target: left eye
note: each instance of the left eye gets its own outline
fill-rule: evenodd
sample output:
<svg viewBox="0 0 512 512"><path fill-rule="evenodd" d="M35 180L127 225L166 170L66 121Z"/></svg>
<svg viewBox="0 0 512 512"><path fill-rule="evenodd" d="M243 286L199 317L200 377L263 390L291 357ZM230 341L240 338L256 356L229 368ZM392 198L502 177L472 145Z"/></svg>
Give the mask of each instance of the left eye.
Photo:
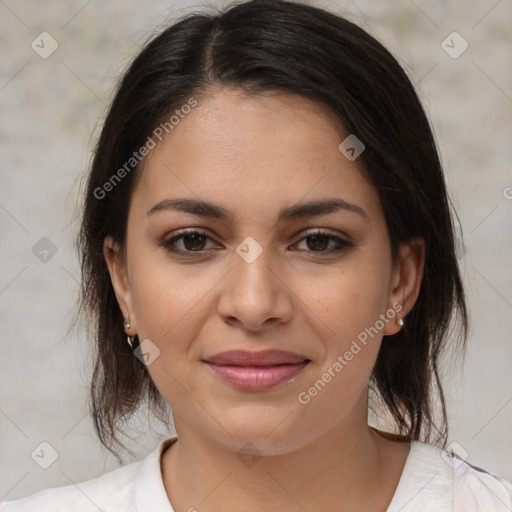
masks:
<svg viewBox="0 0 512 512"><path fill-rule="evenodd" d="M351 243L327 232L317 231L307 235L300 240L299 243L305 241L308 251L316 253L331 253L340 251L346 248L355 246ZM328 249L330 242L334 242L334 247Z"/></svg>

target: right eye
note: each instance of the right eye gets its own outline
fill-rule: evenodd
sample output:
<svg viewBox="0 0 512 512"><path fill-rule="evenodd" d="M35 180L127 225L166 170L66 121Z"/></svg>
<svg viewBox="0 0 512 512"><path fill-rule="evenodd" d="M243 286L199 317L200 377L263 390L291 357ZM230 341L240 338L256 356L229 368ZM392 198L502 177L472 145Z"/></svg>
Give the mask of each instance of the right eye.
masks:
<svg viewBox="0 0 512 512"><path fill-rule="evenodd" d="M167 250L172 253L185 256L185 257L197 255L204 255L204 252L210 252L205 246L208 240L214 241L208 236L206 232L195 229L190 229L188 230L182 231L168 239L165 239L159 244Z"/></svg>

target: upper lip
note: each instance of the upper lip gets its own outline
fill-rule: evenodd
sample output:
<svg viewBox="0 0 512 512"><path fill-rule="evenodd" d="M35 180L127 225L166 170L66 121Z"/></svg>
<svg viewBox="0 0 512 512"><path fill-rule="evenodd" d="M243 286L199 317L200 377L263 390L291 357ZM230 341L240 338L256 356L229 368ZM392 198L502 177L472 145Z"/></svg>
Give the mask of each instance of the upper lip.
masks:
<svg viewBox="0 0 512 512"><path fill-rule="evenodd" d="M249 350L232 350L219 353L204 360L205 362L220 365L245 366L267 366L281 364L295 364L310 360L299 354L280 350L247 351Z"/></svg>

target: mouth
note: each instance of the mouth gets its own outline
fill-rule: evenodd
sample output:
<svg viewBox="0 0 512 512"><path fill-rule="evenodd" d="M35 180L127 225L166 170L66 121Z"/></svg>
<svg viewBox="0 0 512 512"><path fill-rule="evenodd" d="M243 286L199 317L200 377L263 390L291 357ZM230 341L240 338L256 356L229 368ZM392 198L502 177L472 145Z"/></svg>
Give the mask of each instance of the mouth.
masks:
<svg viewBox="0 0 512 512"><path fill-rule="evenodd" d="M258 352L235 350L217 354L203 361L213 370L216 375L235 388L246 391L260 391L272 388L291 379L304 369L312 361L299 354L275 350L270 350Z"/></svg>

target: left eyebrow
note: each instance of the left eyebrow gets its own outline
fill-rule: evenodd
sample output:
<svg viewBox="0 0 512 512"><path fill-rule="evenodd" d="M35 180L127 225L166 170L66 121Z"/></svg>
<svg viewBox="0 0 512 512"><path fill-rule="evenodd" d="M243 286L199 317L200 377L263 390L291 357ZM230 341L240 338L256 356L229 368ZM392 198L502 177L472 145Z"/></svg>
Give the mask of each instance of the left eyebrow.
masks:
<svg viewBox="0 0 512 512"><path fill-rule="evenodd" d="M301 203L282 209L279 214L278 219L279 222L283 222L303 218L319 216L333 213L337 211L342 210L358 214L366 220L368 220L368 216L364 210L358 205L348 202L340 198L330 198L326 199Z"/></svg>
<svg viewBox="0 0 512 512"><path fill-rule="evenodd" d="M354 213L368 220L368 216L364 210L358 205L348 202L340 198L329 198L325 199L296 204L282 209L279 213L278 218L278 223L294 220L325 215L341 210ZM156 204L147 212L147 217L159 211L170 210L176 210L200 216L215 218L226 221L230 220L233 216L231 212L223 207L212 202L190 198L177 198L173 199L166 199Z"/></svg>

